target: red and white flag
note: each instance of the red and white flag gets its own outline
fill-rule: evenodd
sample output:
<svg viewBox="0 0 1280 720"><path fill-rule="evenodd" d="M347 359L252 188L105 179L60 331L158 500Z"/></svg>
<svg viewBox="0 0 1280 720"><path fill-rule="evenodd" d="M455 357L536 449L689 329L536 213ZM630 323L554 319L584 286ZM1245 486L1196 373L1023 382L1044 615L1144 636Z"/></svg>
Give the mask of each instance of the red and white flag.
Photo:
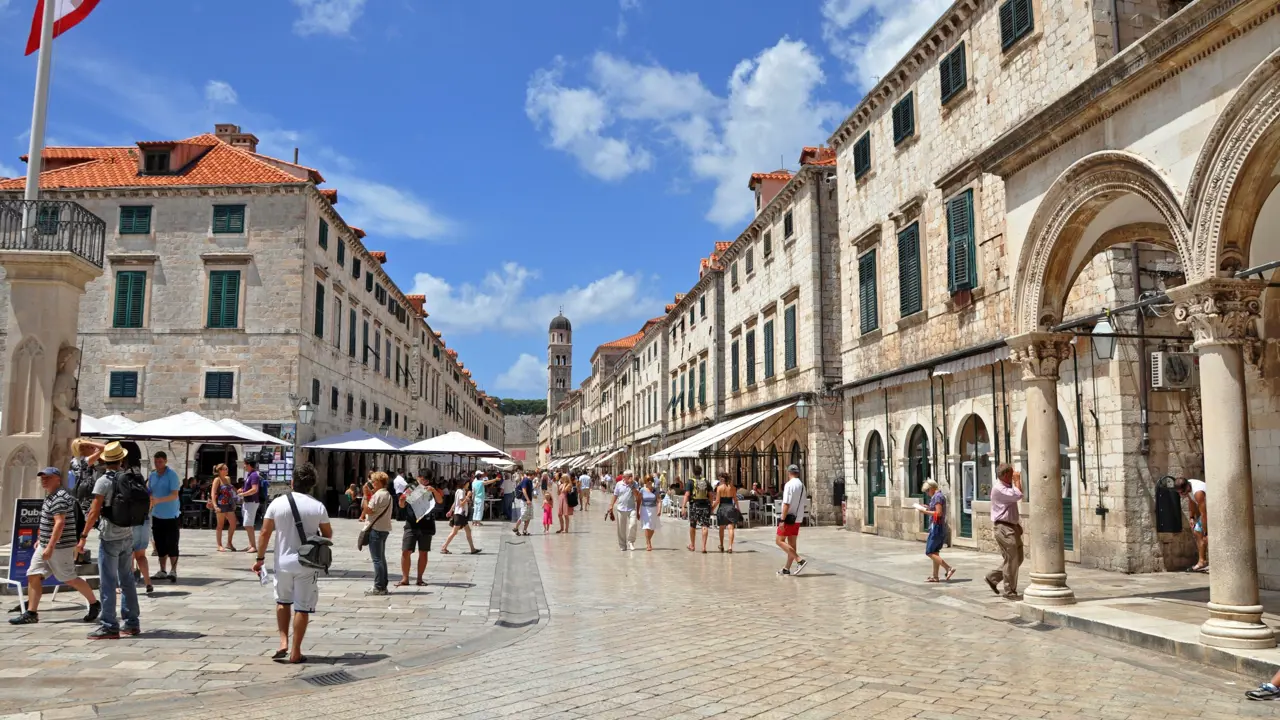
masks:
<svg viewBox="0 0 1280 720"><path fill-rule="evenodd" d="M53 37L59 36L79 23L89 15L98 4L99 0L47 0L55 3ZM30 34L25 54L29 55L40 49L42 22L46 0L37 0L37 4Z"/></svg>

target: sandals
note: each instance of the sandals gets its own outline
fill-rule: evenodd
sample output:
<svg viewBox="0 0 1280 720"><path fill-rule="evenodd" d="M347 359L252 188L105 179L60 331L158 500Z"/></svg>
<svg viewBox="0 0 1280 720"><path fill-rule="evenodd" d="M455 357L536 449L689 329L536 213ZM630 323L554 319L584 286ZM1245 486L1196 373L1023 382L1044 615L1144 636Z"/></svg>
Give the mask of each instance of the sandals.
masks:
<svg viewBox="0 0 1280 720"><path fill-rule="evenodd" d="M416 586L423 587L424 587L428 584L426 582L420 579L416 581Z"/></svg>
<svg viewBox="0 0 1280 720"><path fill-rule="evenodd" d="M274 660L279 660L287 657L289 653L289 649L282 649L275 652L271 657Z"/></svg>
<svg viewBox="0 0 1280 720"><path fill-rule="evenodd" d="M695 548L692 544L688 546L687 545L687 550L691 552L695 552Z"/></svg>
<svg viewBox="0 0 1280 720"><path fill-rule="evenodd" d="M482 549L477 548L473 548L470 552L470 554L474 555L482 553Z"/></svg>
<svg viewBox="0 0 1280 720"><path fill-rule="evenodd" d="M950 581L956 572L956 568L952 567L946 572L945 577L945 581Z"/></svg>
<svg viewBox="0 0 1280 720"><path fill-rule="evenodd" d="M443 548L439 551L443 554L453 554L451 551L446 548Z"/></svg>
<svg viewBox="0 0 1280 720"><path fill-rule="evenodd" d="M407 581L403 581L395 583L393 587L406 587L410 585L411 584Z"/></svg>
<svg viewBox="0 0 1280 720"><path fill-rule="evenodd" d="M924 581L927 583L939 583L940 579L936 577L929 577Z"/></svg>

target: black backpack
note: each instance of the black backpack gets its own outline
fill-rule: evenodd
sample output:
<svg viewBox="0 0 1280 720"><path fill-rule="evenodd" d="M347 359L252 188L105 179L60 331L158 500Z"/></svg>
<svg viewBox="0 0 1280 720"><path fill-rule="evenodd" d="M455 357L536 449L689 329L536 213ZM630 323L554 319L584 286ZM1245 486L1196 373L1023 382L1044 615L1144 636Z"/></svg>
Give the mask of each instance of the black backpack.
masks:
<svg viewBox="0 0 1280 720"><path fill-rule="evenodd" d="M111 503L104 511L107 520L116 526L131 527L145 524L150 514L151 506L151 496L145 479L133 468L118 471L114 477Z"/></svg>

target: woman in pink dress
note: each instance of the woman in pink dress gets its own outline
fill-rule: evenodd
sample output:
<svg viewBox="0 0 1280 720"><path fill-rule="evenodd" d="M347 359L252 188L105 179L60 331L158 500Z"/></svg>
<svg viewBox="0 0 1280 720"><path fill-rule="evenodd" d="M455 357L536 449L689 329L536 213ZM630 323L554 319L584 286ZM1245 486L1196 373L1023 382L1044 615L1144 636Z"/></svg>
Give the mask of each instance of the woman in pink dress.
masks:
<svg viewBox="0 0 1280 720"><path fill-rule="evenodd" d="M569 533L569 525L577 500L577 486L572 477L566 474L561 474L558 479L557 486L558 491L556 508L559 528L556 533Z"/></svg>

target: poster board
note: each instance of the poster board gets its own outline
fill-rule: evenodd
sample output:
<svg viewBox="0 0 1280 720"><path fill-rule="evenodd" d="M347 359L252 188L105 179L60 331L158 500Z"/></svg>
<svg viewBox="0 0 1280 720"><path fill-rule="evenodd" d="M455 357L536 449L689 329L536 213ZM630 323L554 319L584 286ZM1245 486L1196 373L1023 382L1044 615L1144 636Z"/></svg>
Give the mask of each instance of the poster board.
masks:
<svg viewBox="0 0 1280 720"><path fill-rule="evenodd" d="M8 579L26 588L26 574L34 557L35 547L38 541L39 523L43 500L35 499L17 499L15 503L14 521L11 531L10 560L8 570ZM43 583L44 587L52 587L61 584L51 576L46 576ZM63 532L75 532L74 519L70 519L71 526Z"/></svg>

